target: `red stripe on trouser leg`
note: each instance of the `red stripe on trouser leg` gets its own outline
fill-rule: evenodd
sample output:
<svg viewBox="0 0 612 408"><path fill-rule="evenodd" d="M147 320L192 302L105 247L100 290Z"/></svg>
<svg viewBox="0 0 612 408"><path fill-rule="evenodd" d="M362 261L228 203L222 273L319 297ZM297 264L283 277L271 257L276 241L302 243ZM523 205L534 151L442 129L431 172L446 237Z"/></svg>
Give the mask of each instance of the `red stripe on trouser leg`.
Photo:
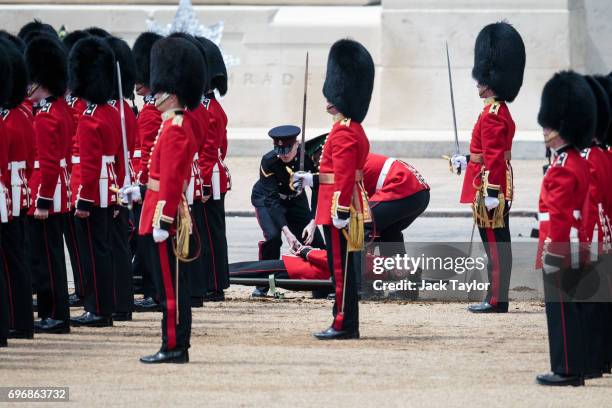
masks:
<svg viewBox="0 0 612 408"><path fill-rule="evenodd" d="M212 260L213 270L214 282L215 290L218 290L217 274L215 256L215 252L214 245L212 239L211 233L206 210L203 205L202 209L204 216L204 221L206 225L207 232L209 240L210 247Z"/></svg>
<svg viewBox="0 0 612 408"><path fill-rule="evenodd" d="M48 236L46 224L46 220L41 220L43 228L43 233L45 246L45 250L47 259L47 264L49 272L50 280L50 285L53 302L52 300L52 311L51 313L53 318L55 319L56 315L55 289L54 282L55 284L54 277L55 277L52 266L51 260L51 256L48 245Z"/></svg>
<svg viewBox="0 0 612 408"><path fill-rule="evenodd" d="M86 220L87 233L88 237L88 244L91 260L93 274L94 282L93 281L96 304L96 311L99 316L100 314L100 307L98 291L97 286L97 280L96 259L94 254L91 232L90 220L89 216Z"/></svg>
<svg viewBox="0 0 612 408"><path fill-rule="evenodd" d="M176 302L174 288L172 278L171 269L168 256L166 242L157 243L157 245L159 256L166 303L166 317L167 346L168 350L173 350L176 346Z"/></svg>
<svg viewBox="0 0 612 408"><path fill-rule="evenodd" d="M496 306L499 300L500 278L500 263L496 239L493 229L488 228L486 229L487 239L491 256L492 267L491 272L491 276L492 282L490 282L492 289L492 295L490 299L490 303L492 306Z"/></svg>
<svg viewBox="0 0 612 408"><path fill-rule="evenodd" d="M342 330L343 326L343 313L342 315L343 301L344 276L342 255L340 237L340 230L334 227L331 228L333 264L333 271L335 282L335 292L336 296L335 300L336 306L336 317L335 315L333 326L335 330Z"/></svg>

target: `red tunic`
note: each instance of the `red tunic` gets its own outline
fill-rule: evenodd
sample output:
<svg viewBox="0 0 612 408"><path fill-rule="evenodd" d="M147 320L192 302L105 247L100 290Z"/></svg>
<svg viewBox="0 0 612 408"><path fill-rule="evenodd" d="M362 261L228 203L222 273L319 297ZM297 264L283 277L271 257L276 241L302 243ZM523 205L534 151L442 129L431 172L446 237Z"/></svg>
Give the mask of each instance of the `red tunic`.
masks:
<svg viewBox="0 0 612 408"><path fill-rule="evenodd" d="M343 119L336 122L327 137L321 153L319 170L320 174L320 180L315 221L317 225L332 225L332 216L343 218L348 217L350 206L354 204L353 195L363 209L368 209L367 198L362 182L356 179L357 172L362 173L369 150L369 142L361 124L350 119ZM322 178L323 174L333 174L333 184L326 184ZM364 217L365 222L369 221L368 217Z"/></svg>
<svg viewBox="0 0 612 408"><path fill-rule="evenodd" d="M117 194L113 190L119 187L118 182L122 174L120 168L122 161L121 136L119 132L120 127L118 114L115 108L108 104L90 104L79 119L77 130L77 137L80 148L80 183L77 191L76 208L88 211L94 206L104 208L117 203Z"/></svg>
<svg viewBox="0 0 612 408"><path fill-rule="evenodd" d="M609 246L611 241L609 219L609 211L610 194L609 181L612 176L612 172L611 163L608 158L608 152L599 146L593 146L582 150L582 156L587 162L590 176L590 180L588 194L588 199L583 210L583 224L584 234L588 242L592 244L593 261L596 261L598 257L604 250L609 250Z"/></svg>
<svg viewBox="0 0 612 408"><path fill-rule="evenodd" d="M196 151L196 141L187 118L179 111L168 111L163 114L163 122L160 134L154 143L148 165L149 171L149 187L145 196L142 209L139 230L140 235L152 234L154 227L168 230L174 234L173 225L183 193L189 181L192 159ZM154 189L152 183L157 185Z"/></svg>
<svg viewBox="0 0 612 408"><path fill-rule="evenodd" d="M560 150L547 171L542 182L539 203L539 219L540 223L538 252L536 259L536 268L542 268L541 257L545 243L549 246L547 253L565 267L572 265L577 268L585 259L576 252L579 244L587 241L582 226L582 211L587 200L589 185L589 170L587 162L582 158L578 150L570 146L566 146ZM573 243L574 250L569 242Z"/></svg>
<svg viewBox="0 0 612 408"><path fill-rule="evenodd" d="M364 186L368 195L370 202L386 202L405 198L410 196L423 190L428 190L429 186L419 172L411 165L400 160L373 153L369 153L367 157L363 171L364 177Z"/></svg>
<svg viewBox="0 0 612 408"><path fill-rule="evenodd" d="M7 132L3 120L0 120L0 222L8 222L11 215L9 190L7 187L7 180L11 179L7 177L8 171L8 153Z"/></svg>
<svg viewBox="0 0 612 408"><path fill-rule="evenodd" d="M138 127L137 118L134 112L126 100L123 101L125 119L126 133L126 137L128 146L129 158L130 180L133 184L136 179L136 172L140 165L141 154L140 145L140 139Z"/></svg>
<svg viewBox="0 0 612 408"><path fill-rule="evenodd" d="M34 201L29 211L30 216L34 214L35 208L49 209L51 214L68 212L71 206L67 167L68 153L74 131L74 122L68 106L63 98L41 100L34 119L34 125L36 144L34 171L30 180L30 188L34 195Z"/></svg>
<svg viewBox="0 0 612 408"><path fill-rule="evenodd" d="M228 145L227 138L227 117L221 105L213 96L204 98L202 103L204 107L209 113L210 127L203 148L200 152L200 171L204 186L208 191L207 193L217 197L217 192L213 190L213 178L213 174L218 174L219 188L218 194L226 193L231 187L231 176L228 168L224 162L227 152Z"/></svg>
<svg viewBox="0 0 612 408"><path fill-rule="evenodd" d="M486 99L484 107L473 130L470 146L470 160L466 169L460 203L473 203L483 181L488 195L497 198L501 191L505 200L511 201L513 188L512 171L510 160L510 153L515 130L515 125L508 108L505 102L497 102L492 99Z"/></svg>
<svg viewBox="0 0 612 408"><path fill-rule="evenodd" d="M69 157L70 159L68 163L70 171L70 188L72 195L73 203L76 199L76 195L80 182L80 167L79 146L76 131L79 118L87 108L87 102L81 98L75 97L67 94L66 100L74 122L74 135L73 135Z"/></svg>
<svg viewBox="0 0 612 408"><path fill-rule="evenodd" d="M23 109L19 107L9 110L2 110L2 116L5 128L8 159L8 170L4 174L3 181L5 185L10 191L12 215L16 217L20 215L23 208L27 211L31 204L31 196L27 180L32 173L34 165L35 149L34 151L35 138L34 129L31 120Z"/></svg>
<svg viewBox="0 0 612 408"><path fill-rule="evenodd" d="M160 130L162 122L161 113L155 106L155 98L150 95L144 98L144 105L137 117L137 123L140 141L141 157L140 162L138 167L134 169L137 175L138 183L145 185L147 184L149 170L147 166L149 162L150 154L156 138Z"/></svg>
<svg viewBox="0 0 612 408"><path fill-rule="evenodd" d="M312 249L306 253L306 261L303 257L295 255L283 255L282 259L290 279L305 280L323 280L330 279L331 274L330 273L327 261L327 254L326 250L316 249Z"/></svg>

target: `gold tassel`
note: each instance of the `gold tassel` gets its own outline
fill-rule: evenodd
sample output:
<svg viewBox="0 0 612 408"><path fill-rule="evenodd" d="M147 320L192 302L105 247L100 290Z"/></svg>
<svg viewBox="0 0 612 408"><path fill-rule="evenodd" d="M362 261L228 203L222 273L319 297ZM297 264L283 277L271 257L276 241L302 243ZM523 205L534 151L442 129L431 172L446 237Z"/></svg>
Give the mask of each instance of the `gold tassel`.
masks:
<svg viewBox="0 0 612 408"><path fill-rule="evenodd" d="M358 212L351 206L351 215L349 223L349 229L347 247L347 252L357 252L363 250L364 246L364 238L365 230L364 223L363 214Z"/></svg>
<svg viewBox="0 0 612 408"><path fill-rule="evenodd" d="M186 200L182 199L179 205L177 213L177 225L176 242L174 250L176 257L182 262L190 262L196 259L199 255L189 258L190 250L190 238L192 227L191 218Z"/></svg>
<svg viewBox="0 0 612 408"><path fill-rule="evenodd" d="M505 201L503 193L500 192L498 196L499 204L494 210L491 218L489 215L489 211L485 206L483 190L479 190L477 194L474 202L472 206L473 212L473 217L476 224L481 228L503 228L505 225L504 219L505 211Z"/></svg>

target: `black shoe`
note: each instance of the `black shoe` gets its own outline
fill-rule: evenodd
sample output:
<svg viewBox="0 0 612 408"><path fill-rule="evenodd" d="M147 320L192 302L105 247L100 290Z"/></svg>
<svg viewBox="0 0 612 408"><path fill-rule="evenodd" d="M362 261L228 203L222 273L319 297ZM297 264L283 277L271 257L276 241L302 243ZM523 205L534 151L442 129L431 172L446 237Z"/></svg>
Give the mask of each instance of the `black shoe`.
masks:
<svg viewBox="0 0 612 408"><path fill-rule="evenodd" d="M193 297L192 295L191 300L191 307L194 308L202 308L204 304L204 298L202 297Z"/></svg>
<svg viewBox="0 0 612 408"><path fill-rule="evenodd" d="M585 384L584 377L580 376L568 376L559 374L551 373L541 374L536 377L536 382L541 385L550 386L584 386Z"/></svg>
<svg viewBox="0 0 612 408"><path fill-rule="evenodd" d="M155 354L146 356L140 358L140 362L146 364L157 364L166 363L183 364L189 362L189 357L188 350L181 350L161 351L161 350Z"/></svg>
<svg viewBox="0 0 612 408"><path fill-rule="evenodd" d="M63 334L70 333L70 325L69 321L50 319L52 318L47 318L34 322L34 331L38 333L42 333Z"/></svg>
<svg viewBox="0 0 612 408"><path fill-rule="evenodd" d="M93 313L89 312L85 312L80 316L70 319L72 325L75 326L98 327L108 327L113 326L113 321L112 317L107 317L99 316Z"/></svg>
<svg viewBox="0 0 612 408"><path fill-rule="evenodd" d="M8 343L7 339L3 338L0 338L0 348L8 347Z"/></svg>
<svg viewBox="0 0 612 408"><path fill-rule="evenodd" d="M335 293L331 293L327 296L327 300L330 300L335 301L336 296Z"/></svg>
<svg viewBox="0 0 612 408"><path fill-rule="evenodd" d="M8 334L8 338L15 339L33 339L34 337L34 331L32 330L10 329Z"/></svg>
<svg viewBox="0 0 612 408"><path fill-rule="evenodd" d="M322 332L314 333L313 336L320 340L336 340L355 339L359 339L360 336L359 331L338 331L331 327L326 330Z"/></svg>
<svg viewBox="0 0 612 408"><path fill-rule="evenodd" d="M203 298L203 302L218 302L226 300L224 294L223 290L219 290L221 291L213 291L206 293L204 297Z"/></svg>
<svg viewBox="0 0 612 408"><path fill-rule="evenodd" d="M146 298L134 301L134 312L161 312L161 307L151 296Z"/></svg>
<svg viewBox="0 0 612 408"><path fill-rule="evenodd" d="M68 299L69 305L69 307L80 307L84 306L84 301L75 293L71 293L73 294L70 294Z"/></svg>
<svg viewBox="0 0 612 408"><path fill-rule="evenodd" d="M269 288L267 287L255 287L251 295L251 297L256 298L260 298L267 297L267 292L268 294Z"/></svg>
<svg viewBox="0 0 612 408"><path fill-rule="evenodd" d="M604 364L603 373L606 374L612 374L612 363L610 363L608 362Z"/></svg>
<svg viewBox="0 0 612 408"><path fill-rule="evenodd" d="M32 302L33 312L38 312L38 304L37 299L32 299Z"/></svg>
<svg viewBox="0 0 612 408"><path fill-rule="evenodd" d="M603 376L603 372L601 371L595 371L597 372L593 372L585 374L584 378L587 379L593 379L602 378Z"/></svg>
<svg viewBox="0 0 612 408"><path fill-rule="evenodd" d="M112 320L115 321L132 321L132 312L116 312L112 314Z"/></svg>
<svg viewBox="0 0 612 408"><path fill-rule="evenodd" d="M487 302L483 302L478 304L468 306L468 311L475 313L507 313L508 309L508 303L502 304L497 305L499 306L493 306Z"/></svg>

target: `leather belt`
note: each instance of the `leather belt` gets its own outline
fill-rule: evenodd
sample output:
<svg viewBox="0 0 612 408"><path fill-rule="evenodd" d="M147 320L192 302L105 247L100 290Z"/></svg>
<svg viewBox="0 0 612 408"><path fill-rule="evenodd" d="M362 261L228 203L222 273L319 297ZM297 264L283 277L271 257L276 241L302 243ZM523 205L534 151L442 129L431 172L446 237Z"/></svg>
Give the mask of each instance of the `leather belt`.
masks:
<svg viewBox="0 0 612 408"><path fill-rule="evenodd" d="M147 190L150 190L155 192L159 192L160 186L160 181L156 179L150 178L149 179L147 183ZM188 184L189 183L185 182L183 184L183 192L187 191Z"/></svg>
<svg viewBox="0 0 612 408"><path fill-rule="evenodd" d="M319 183L322 184L334 184L335 182L335 177L334 173L320 173L319 176ZM356 170L355 173L355 182L359 182L363 181L363 171L361 170Z"/></svg>
<svg viewBox="0 0 612 408"><path fill-rule="evenodd" d="M470 161L478 164L483 163L483 154L481 153L472 153L471 151L470 156ZM504 154L504 160L506 161L510 161L511 159L511 151L505 151Z"/></svg>

